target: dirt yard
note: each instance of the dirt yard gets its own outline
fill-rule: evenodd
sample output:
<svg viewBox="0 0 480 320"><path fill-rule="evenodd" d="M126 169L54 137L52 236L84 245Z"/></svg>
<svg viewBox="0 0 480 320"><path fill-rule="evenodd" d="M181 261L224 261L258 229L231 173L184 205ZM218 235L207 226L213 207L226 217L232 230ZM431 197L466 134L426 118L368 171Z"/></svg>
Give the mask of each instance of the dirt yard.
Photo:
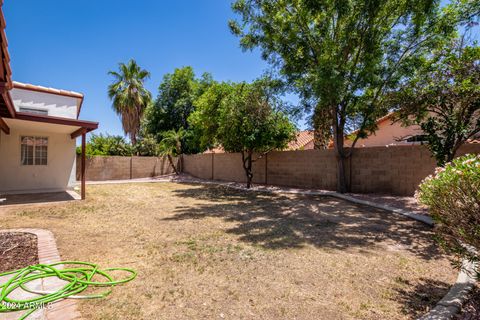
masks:
<svg viewBox="0 0 480 320"><path fill-rule="evenodd" d="M34 264L38 263L37 237L35 235L27 233L7 232L0 232L0 273L1 273L18 269Z"/></svg>
<svg viewBox="0 0 480 320"><path fill-rule="evenodd" d="M85 319L360 319L410 319L424 313L442 297L456 278L456 273L431 239L431 229L401 216L327 197L246 193L220 187L191 184L158 183L88 186L87 201L0 208L0 224L2 228L32 227L49 229L54 232L63 259L96 262L103 267L120 266L135 268L140 275L134 282L115 288L113 294L105 300L81 301L80 309Z"/></svg>

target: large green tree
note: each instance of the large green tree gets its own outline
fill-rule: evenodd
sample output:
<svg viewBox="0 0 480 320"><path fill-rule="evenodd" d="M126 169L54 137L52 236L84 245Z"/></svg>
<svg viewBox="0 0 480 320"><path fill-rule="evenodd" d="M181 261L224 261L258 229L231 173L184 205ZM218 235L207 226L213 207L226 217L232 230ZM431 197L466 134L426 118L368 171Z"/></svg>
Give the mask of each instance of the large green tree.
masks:
<svg viewBox="0 0 480 320"><path fill-rule="evenodd" d="M245 50L260 48L263 56L299 93L305 106L314 112L315 129L328 130L324 137L332 136L338 162L337 187L340 192L346 192L348 187L345 172L345 161L350 157L357 140L376 130L375 119L386 112L382 102L385 92L409 76L432 45L448 37L455 29L439 7L439 1L431 0L236 0L231 7L239 16L238 21L229 21L232 32L241 38L240 43ZM344 136L353 129L359 129L352 148L344 148Z"/></svg>
<svg viewBox="0 0 480 320"><path fill-rule="evenodd" d="M235 84L229 83L224 83L213 86L200 98L199 107L196 112L190 118L201 128L200 132L204 133L204 139L212 145L220 145L228 152L239 152L242 156L242 164L247 180L247 188L251 187L253 176L253 163L270 151L285 148L295 135L295 128L285 112L285 105L278 95L277 89L269 79L260 79L250 84L244 83Z"/></svg>
<svg viewBox="0 0 480 320"><path fill-rule="evenodd" d="M144 81L150 77L150 73L138 65L132 58L127 64L120 62L118 71L110 71L109 75L113 75L114 81L108 88L108 92L109 98L113 101L112 106L115 112L121 117L122 125L125 134L128 134L133 145L137 143L137 136L140 131L140 126L144 112L151 100L151 94L144 86Z"/></svg>
<svg viewBox="0 0 480 320"><path fill-rule="evenodd" d="M424 133L428 142L427 146L435 157L438 165L442 166L453 160L460 146L468 139L480 133L480 47L474 46L462 47L463 37L452 42L447 46L434 51L432 55L417 71L414 77L402 86L400 90L393 95L393 104L398 110L398 116L405 125L418 124Z"/></svg>
<svg viewBox="0 0 480 320"><path fill-rule="evenodd" d="M177 131L181 129L187 131L182 140L182 150L187 153L196 153L202 151L199 146L198 135L193 134L194 128L191 127L187 119L195 109L195 101L213 82L211 75L207 73L203 74L200 78L196 77L192 67L176 68L173 73L166 74L163 78L162 82L159 86L159 92L156 101L152 106L148 108L144 125L147 133L155 136L159 142L163 139L164 133L172 130Z"/></svg>
<svg viewBox="0 0 480 320"><path fill-rule="evenodd" d="M199 145L202 150L215 147L218 143L217 138L218 130L220 125L218 117L220 112L220 109L225 98L232 93L235 87L234 83L225 82L219 83L214 82L195 102L196 110L189 117L188 121L195 130L195 132L198 136Z"/></svg>

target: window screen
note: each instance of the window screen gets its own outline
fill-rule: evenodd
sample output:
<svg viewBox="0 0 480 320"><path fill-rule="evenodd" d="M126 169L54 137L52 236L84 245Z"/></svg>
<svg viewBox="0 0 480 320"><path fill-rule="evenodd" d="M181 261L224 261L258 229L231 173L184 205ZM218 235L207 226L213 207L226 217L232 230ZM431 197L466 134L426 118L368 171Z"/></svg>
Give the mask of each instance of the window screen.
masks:
<svg viewBox="0 0 480 320"><path fill-rule="evenodd" d="M48 115L48 110L40 109L31 108L25 107L19 107L19 111L22 112L34 113L37 114Z"/></svg>
<svg viewBox="0 0 480 320"><path fill-rule="evenodd" d="M23 136L21 139L21 165L47 165L48 151L48 138L42 137Z"/></svg>

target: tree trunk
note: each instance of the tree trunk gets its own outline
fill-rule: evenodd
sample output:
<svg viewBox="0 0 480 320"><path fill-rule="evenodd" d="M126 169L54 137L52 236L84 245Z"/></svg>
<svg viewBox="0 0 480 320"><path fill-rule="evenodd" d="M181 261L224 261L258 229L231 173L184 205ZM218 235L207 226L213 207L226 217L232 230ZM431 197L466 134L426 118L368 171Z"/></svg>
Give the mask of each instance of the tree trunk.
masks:
<svg viewBox="0 0 480 320"><path fill-rule="evenodd" d="M252 168L252 151L248 150L247 152L247 156L245 156L245 152L246 151L242 151L242 159L243 167L245 171L247 179L247 189L251 188L252 181L253 177Z"/></svg>
<svg viewBox="0 0 480 320"><path fill-rule="evenodd" d="M341 156L337 157L337 168L338 166L337 173L337 191L340 193L346 193L349 189L347 184L346 177L345 166L345 162L346 158Z"/></svg>
<svg viewBox="0 0 480 320"><path fill-rule="evenodd" d="M178 171L173 162L173 160L171 156L172 155L167 155L167 157L169 161L169 162L173 169L176 175L177 174L178 176Z"/></svg>
<svg viewBox="0 0 480 320"><path fill-rule="evenodd" d="M181 172L179 173L183 172L184 165L184 161L183 154L180 154L178 155L179 159L179 163L178 172Z"/></svg>
<svg viewBox="0 0 480 320"><path fill-rule="evenodd" d="M314 131L314 149L318 149L322 150L328 148L329 141L331 137L331 123L329 114L328 109L322 108L317 106L317 107L313 116L312 119Z"/></svg>
<svg viewBox="0 0 480 320"><path fill-rule="evenodd" d="M137 142L136 135L133 133L131 134L130 135L130 139L133 147L134 146L138 143Z"/></svg>

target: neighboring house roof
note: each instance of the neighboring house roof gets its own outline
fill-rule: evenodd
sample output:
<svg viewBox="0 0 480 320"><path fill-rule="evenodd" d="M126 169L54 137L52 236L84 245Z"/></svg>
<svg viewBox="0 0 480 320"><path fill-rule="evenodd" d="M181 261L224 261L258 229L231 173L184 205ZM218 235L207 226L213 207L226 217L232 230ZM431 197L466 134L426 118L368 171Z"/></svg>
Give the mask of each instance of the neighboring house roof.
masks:
<svg viewBox="0 0 480 320"><path fill-rule="evenodd" d="M299 150L308 149L313 149L313 144L314 136L313 131L300 131L296 133L296 135L295 139L289 142L287 148L282 151L285 151ZM222 146L219 146L214 148L206 150L204 153L208 154L213 153L225 153L225 151Z"/></svg>
<svg viewBox="0 0 480 320"><path fill-rule="evenodd" d="M284 150L298 150L305 149L305 147L310 143L313 147L314 136L314 132L312 131L300 131L296 133L296 138L290 142L289 141L288 147Z"/></svg>
<svg viewBox="0 0 480 320"><path fill-rule="evenodd" d="M223 147L219 146L220 147L216 147L211 149L206 150L204 153L208 154L213 153L225 153L225 149L224 151Z"/></svg>

